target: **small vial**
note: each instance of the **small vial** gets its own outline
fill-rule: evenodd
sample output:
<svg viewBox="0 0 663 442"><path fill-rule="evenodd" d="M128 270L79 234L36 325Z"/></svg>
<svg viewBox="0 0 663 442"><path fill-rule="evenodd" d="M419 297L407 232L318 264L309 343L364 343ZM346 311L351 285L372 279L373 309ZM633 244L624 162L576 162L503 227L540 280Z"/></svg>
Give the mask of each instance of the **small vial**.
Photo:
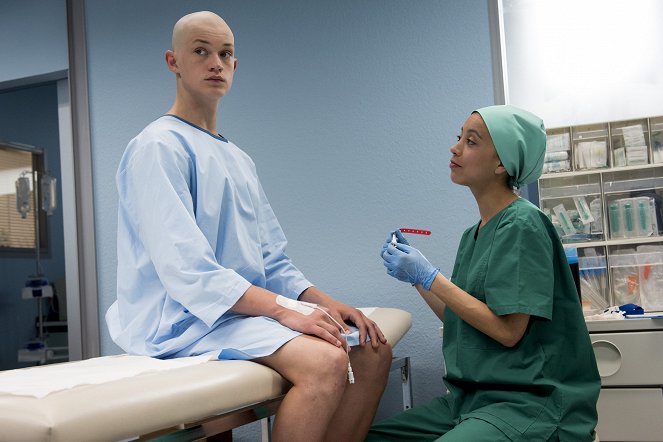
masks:
<svg viewBox="0 0 663 442"><path fill-rule="evenodd" d="M397 244L397 237L395 233L392 233L391 245L395 247Z"/></svg>

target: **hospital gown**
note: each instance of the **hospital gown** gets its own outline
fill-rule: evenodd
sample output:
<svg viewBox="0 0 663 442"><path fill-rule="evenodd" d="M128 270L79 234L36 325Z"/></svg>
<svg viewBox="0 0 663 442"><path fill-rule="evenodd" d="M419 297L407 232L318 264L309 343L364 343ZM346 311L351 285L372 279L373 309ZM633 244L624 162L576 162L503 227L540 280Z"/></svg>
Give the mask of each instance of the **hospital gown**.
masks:
<svg viewBox="0 0 663 442"><path fill-rule="evenodd" d="M435 440L446 433L445 441L548 441L591 442L597 419L596 404L600 388L600 379L573 278L562 246L551 222L542 212L526 200L518 199L493 217L480 230L477 225L466 230L461 240L451 279L455 284L486 304L497 315L522 313L532 316L521 342L508 349L462 320L449 308L445 309L443 350L446 367L445 381L449 394L374 426L368 441ZM457 425L472 418L471 425Z"/></svg>
<svg viewBox="0 0 663 442"><path fill-rule="evenodd" d="M117 300L107 312L106 319L112 339L128 353L164 358L209 354L220 359L251 359L271 354L282 345L300 334L267 317L250 317L234 313L230 309L252 284L294 299L312 285L285 255L286 239L260 184L254 164L250 157L231 142L172 115L165 115L150 124L129 143L120 163L116 178L119 196L117 251Z"/></svg>

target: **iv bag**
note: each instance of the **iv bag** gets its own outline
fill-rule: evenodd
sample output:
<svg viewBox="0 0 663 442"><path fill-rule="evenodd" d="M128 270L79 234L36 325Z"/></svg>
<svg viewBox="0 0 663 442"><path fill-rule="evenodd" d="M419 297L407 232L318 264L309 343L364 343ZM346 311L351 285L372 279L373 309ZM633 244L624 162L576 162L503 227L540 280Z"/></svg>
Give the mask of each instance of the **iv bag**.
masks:
<svg viewBox="0 0 663 442"><path fill-rule="evenodd" d="M57 208L57 204L56 185L57 179L53 177L46 175L42 175L41 184L42 205L42 209L46 212L47 215L52 215L54 210Z"/></svg>
<svg viewBox="0 0 663 442"><path fill-rule="evenodd" d="M27 214L30 210L30 176L20 176L15 183L16 187L16 209L24 220L26 218Z"/></svg>

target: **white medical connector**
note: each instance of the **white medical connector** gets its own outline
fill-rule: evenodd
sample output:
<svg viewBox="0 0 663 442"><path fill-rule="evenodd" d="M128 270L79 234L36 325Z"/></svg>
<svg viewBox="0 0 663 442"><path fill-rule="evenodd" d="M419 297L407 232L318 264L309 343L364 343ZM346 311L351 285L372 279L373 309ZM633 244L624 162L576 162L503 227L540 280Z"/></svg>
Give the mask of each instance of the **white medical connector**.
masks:
<svg viewBox="0 0 663 442"><path fill-rule="evenodd" d="M276 300L277 304L294 311L296 311L304 315L310 315L314 309L318 309L327 315L339 328L342 334L346 335L346 344L348 334L343 326L336 321L328 312L321 308L316 304L292 299L281 295L277 295ZM354 384L355 380L350 361L348 349L346 347L346 353L348 360L348 380L350 384Z"/></svg>
<svg viewBox="0 0 663 442"><path fill-rule="evenodd" d="M343 326L336 321L330 314L323 309L316 305L315 309L316 308L326 314L339 328L342 334L344 334L346 338L346 345L348 345L347 340L348 334ZM348 380L350 384L354 384L355 380L354 381L354 376L350 361L349 354L347 346L346 348L346 353L348 361Z"/></svg>
<svg viewBox="0 0 663 442"><path fill-rule="evenodd" d="M395 233L392 233L391 245L395 247L397 244L397 237Z"/></svg>

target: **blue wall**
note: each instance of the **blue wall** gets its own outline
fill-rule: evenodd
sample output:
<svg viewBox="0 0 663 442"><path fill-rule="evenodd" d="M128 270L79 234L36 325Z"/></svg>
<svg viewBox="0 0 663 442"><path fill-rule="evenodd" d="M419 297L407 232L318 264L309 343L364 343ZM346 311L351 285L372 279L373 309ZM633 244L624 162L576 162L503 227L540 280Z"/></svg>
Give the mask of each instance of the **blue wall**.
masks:
<svg viewBox="0 0 663 442"><path fill-rule="evenodd" d="M163 53L169 46L172 26L182 14L207 8L221 14L234 30L239 64L233 89L222 101L219 130L253 157L271 203L289 239L289 255L317 286L346 302L361 306L389 306L405 309L413 313L414 326L394 351L413 357L415 403L422 403L443 392L439 323L410 285L399 283L386 275L378 251L389 230L403 225L433 230L433 236L411 240L449 276L461 231L479 219L468 189L453 186L448 179L449 150L470 110L493 103L492 76L487 2L483 0L459 1L309 1L268 2L224 1L127 0L117 1L87 0L86 6L89 82L100 303L100 319L115 297L115 246L117 193L112 183L125 144L148 123L169 109L174 97L174 79L164 64ZM398 379L393 376L378 417L394 414L401 402ZM119 352L102 326L102 350L104 355Z"/></svg>
<svg viewBox="0 0 663 442"><path fill-rule="evenodd" d="M65 0L3 0L0 6L0 61L0 88L3 83L38 76L68 70L68 60Z"/></svg>
<svg viewBox="0 0 663 442"><path fill-rule="evenodd" d="M413 314L414 326L394 351L412 356L415 405L443 392L439 323L411 287L387 277L377 252L389 229L402 226L429 228L434 232L430 238L412 238L415 244L449 275L461 231L479 218L469 191L452 185L448 177L449 148L470 110L493 102L487 0L399 2L395 0L259 2L202 0L185 2L170 0L114 1L86 0L88 60L102 349L105 355L121 351L109 339L102 315L115 298L115 247L117 194L113 184L116 167L127 142L146 125L168 109L174 97L174 80L164 65L163 52L168 48L172 26L182 14L207 8L223 15L235 32L239 65L233 89L221 104L220 131L253 156L270 200L290 241L289 252L296 264L320 287L345 302L363 306L380 305L406 309ZM14 61L0 64L0 82L66 69L66 36L63 19L64 1L25 0L2 5L0 16L0 41L12 41L18 34L30 41L17 48L0 47L1 59ZM401 403L399 378L393 375L377 418L396 413ZM36 25L26 33L28 20Z"/></svg>

